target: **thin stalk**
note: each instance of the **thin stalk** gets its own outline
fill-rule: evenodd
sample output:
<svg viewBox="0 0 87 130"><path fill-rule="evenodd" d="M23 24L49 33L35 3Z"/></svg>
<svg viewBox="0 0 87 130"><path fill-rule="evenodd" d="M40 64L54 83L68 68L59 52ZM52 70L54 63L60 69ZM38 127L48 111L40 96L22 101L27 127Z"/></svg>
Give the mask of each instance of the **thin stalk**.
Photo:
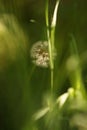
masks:
<svg viewBox="0 0 87 130"><path fill-rule="evenodd" d="M57 0L54 10L53 15L51 26L50 38L51 40L51 49L52 53L51 56L52 54L51 59L52 57L51 61L52 59L52 63L51 76L51 81L52 87L51 91L53 91L53 86L54 82L53 84L54 78L54 60L55 46L55 30L57 18L57 14L59 5L59 0Z"/></svg>
<svg viewBox="0 0 87 130"><path fill-rule="evenodd" d="M53 93L53 85L54 83L53 82L54 78L53 80L54 75L53 77L54 73L54 57L53 57L55 49L54 44L55 40L54 42L55 36L55 30L57 18L57 13L59 4L59 0L57 0L54 10L53 15L51 26L49 23L49 10L48 3L49 5L49 0L47 0L46 3L46 13L45 11L46 15L45 13L46 19L47 32L48 46L49 53L50 63L51 77L51 93ZM51 27L51 31L50 29Z"/></svg>
<svg viewBox="0 0 87 130"><path fill-rule="evenodd" d="M49 13L48 9L49 11L48 6L49 0L47 0L46 3L46 13L45 11L46 20L47 32L48 46L49 54L50 64L51 78L51 93L53 93L53 63L52 52L52 48L51 44L52 46L50 34L50 30L49 17Z"/></svg>
<svg viewBox="0 0 87 130"><path fill-rule="evenodd" d="M52 54L52 45L51 41L50 30L49 17L49 10L48 12L49 8L48 10L49 7L48 6L49 0L47 0L46 5L46 20L47 32L48 46L49 51L50 63L50 68L53 69L53 65Z"/></svg>

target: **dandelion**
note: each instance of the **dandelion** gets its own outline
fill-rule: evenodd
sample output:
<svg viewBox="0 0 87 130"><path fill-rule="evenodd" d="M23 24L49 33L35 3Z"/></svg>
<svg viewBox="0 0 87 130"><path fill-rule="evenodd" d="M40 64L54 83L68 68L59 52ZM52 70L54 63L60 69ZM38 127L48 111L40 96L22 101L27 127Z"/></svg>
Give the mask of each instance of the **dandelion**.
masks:
<svg viewBox="0 0 87 130"><path fill-rule="evenodd" d="M33 59L32 62L36 65L38 66L47 68L49 65L49 59L50 61L49 57L48 44L48 42L46 41L39 41L33 44L35 45L32 46L30 54L31 54L31 58ZM53 57L55 57L55 54L53 54Z"/></svg>
<svg viewBox="0 0 87 130"><path fill-rule="evenodd" d="M48 67L49 63L49 59L48 46L48 42L46 41L39 41L37 42L32 46L31 51L31 58L34 60L32 62L38 66L44 67Z"/></svg>

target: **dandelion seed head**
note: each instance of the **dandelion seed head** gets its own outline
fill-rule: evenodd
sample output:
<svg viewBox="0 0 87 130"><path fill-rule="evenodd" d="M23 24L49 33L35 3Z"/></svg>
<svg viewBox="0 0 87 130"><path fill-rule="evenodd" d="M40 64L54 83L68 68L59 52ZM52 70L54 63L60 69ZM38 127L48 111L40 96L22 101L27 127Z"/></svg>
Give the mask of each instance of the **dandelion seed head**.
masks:
<svg viewBox="0 0 87 130"><path fill-rule="evenodd" d="M35 43L34 43L31 49L30 53L32 60L33 63L38 66L47 68L48 67L49 67L50 58L49 57L48 42L46 41L39 41ZM54 59L55 56L55 52L53 57Z"/></svg>
<svg viewBox="0 0 87 130"><path fill-rule="evenodd" d="M31 52L31 57L33 60L32 61L35 65L43 67L48 67L49 65L49 59L48 46L48 42L46 41L40 41L36 42L32 47L31 50L30 54Z"/></svg>

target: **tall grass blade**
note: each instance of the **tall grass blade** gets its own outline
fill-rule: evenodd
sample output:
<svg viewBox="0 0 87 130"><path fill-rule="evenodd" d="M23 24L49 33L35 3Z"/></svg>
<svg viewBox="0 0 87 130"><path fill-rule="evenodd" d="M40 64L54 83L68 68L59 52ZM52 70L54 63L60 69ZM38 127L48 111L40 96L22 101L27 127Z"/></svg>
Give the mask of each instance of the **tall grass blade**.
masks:
<svg viewBox="0 0 87 130"><path fill-rule="evenodd" d="M45 11L46 19L47 32L47 36L49 50L50 63L51 75L51 93L53 90L53 77L54 73L53 75L54 66L54 62L53 55L55 54L53 54L55 50L54 44L55 34L55 30L57 18L57 13L59 4L59 0L56 2L55 8L53 14L51 26L49 23L49 10L48 3L49 5L49 0L47 0L46 3L46 13ZM51 27L51 31L50 29Z"/></svg>

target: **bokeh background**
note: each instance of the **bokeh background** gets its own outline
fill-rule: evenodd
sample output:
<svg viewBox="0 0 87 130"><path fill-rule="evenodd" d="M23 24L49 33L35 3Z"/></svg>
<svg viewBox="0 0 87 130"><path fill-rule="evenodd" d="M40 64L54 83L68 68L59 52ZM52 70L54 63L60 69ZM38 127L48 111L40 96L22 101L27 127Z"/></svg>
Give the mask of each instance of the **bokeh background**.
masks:
<svg viewBox="0 0 87 130"><path fill-rule="evenodd" d="M32 122L31 118L34 113L42 106L43 102L44 95L48 93L50 89L50 68L42 68L34 65L30 56L30 51L33 44L38 41L46 40L46 33L45 12L45 8L46 0L0 0L0 130L39 130L44 130L44 126L42 122L37 123L38 129L32 127ZM57 56L55 61L54 78L54 91L56 97L67 91L67 89L71 86L66 68L66 63L69 56L69 47L70 37L71 33L75 37L79 55L81 64L83 82L84 82L86 89L87 79L87 0L60 0L59 8L57 16L57 21L55 37L55 45L57 52ZM50 0L49 7L50 20L52 19L52 15L56 0ZM66 127L62 130L68 130L67 124Z"/></svg>

